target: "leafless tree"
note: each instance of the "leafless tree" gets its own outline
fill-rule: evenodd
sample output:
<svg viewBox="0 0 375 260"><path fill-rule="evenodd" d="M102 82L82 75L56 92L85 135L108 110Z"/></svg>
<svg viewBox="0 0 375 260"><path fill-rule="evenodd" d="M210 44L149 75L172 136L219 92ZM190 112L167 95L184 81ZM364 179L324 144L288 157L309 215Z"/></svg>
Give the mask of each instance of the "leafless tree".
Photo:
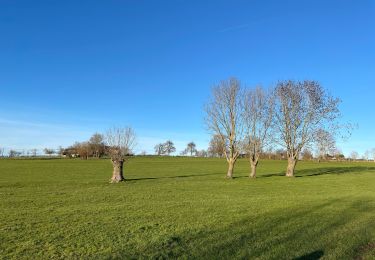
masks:
<svg viewBox="0 0 375 260"><path fill-rule="evenodd" d="M375 148L374 148L372 149L371 150L372 158L375 163Z"/></svg>
<svg viewBox="0 0 375 260"><path fill-rule="evenodd" d="M102 134L98 133L94 133L91 137L89 141L90 147L92 151L93 156L97 158L98 158L103 155L105 150L104 137Z"/></svg>
<svg viewBox="0 0 375 260"><path fill-rule="evenodd" d="M367 161L369 161L370 153L369 149L368 151L367 149L363 155L363 159Z"/></svg>
<svg viewBox="0 0 375 260"><path fill-rule="evenodd" d="M230 79L223 81L212 89L212 95L211 99L206 106L206 116L205 121L208 128L212 133L219 136L223 145L223 149L228 165L227 178L233 178L233 173L235 164L240 154L240 145L243 140L244 121L243 120L243 92L240 81L235 78L230 78Z"/></svg>
<svg viewBox="0 0 375 260"><path fill-rule="evenodd" d="M164 144L160 143L156 145L155 144L154 150L156 155L157 154L159 156L164 154L165 152Z"/></svg>
<svg viewBox="0 0 375 260"><path fill-rule="evenodd" d="M35 149L32 149L30 150L31 154L32 157L36 157L37 156L37 152L38 150L34 148Z"/></svg>
<svg viewBox="0 0 375 260"><path fill-rule="evenodd" d="M188 142L186 149L185 148L186 153L189 153L191 157L192 155L193 157L193 154L197 152L196 148L196 144L194 142L190 142L189 144Z"/></svg>
<svg viewBox="0 0 375 260"><path fill-rule="evenodd" d="M256 177L256 169L260 156L260 155L264 148L271 143L270 131L274 112L274 95L270 92L265 91L260 87L248 90L245 95L244 102L244 111L245 131L244 150L249 156L251 171L249 177L254 178Z"/></svg>
<svg viewBox="0 0 375 260"><path fill-rule="evenodd" d="M198 150L200 151L196 151L196 156L199 157L207 157L208 156L208 152L205 150Z"/></svg>
<svg viewBox="0 0 375 260"><path fill-rule="evenodd" d="M220 157L220 158L224 156L224 151L225 145L219 135L213 135L209 143L208 152L209 156L214 157Z"/></svg>
<svg viewBox="0 0 375 260"><path fill-rule="evenodd" d="M47 148L46 148L43 150L46 155L50 156L55 153L55 150Z"/></svg>
<svg viewBox="0 0 375 260"><path fill-rule="evenodd" d="M87 160L91 155L91 151L89 142L75 142L71 148L72 153L74 154L78 154L78 156L82 159Z"/></svg>
<svg viewBox="0 0 375 260"><path fill-rule="evenodd" d="M334 155L334 153L336 149L336 141L332 133L327 131L327 130L322 129L318 129L316 133L315 142L318 153L320 159L326 160L327 155Z"/></svg>
<svg viewBox="0 0 375 260"><path fill-rule="evenodd" d="M301 156L302 154L302 159L305 160L311 160L313 159L313 155L311 151L307 148L306 148L302 151Z"/></svg>
<svg viewBox="0 0 375 260"><path fill-rule="evenodd" d="M128 127L121 128L117 127L113 127L107 131L106 136L106 143L108 147L108 154L110 155L113 166L113 174L111 179L111 183L117 183L124 180L123 171L123 165L127 160L132 153L135 145L136 140L136 136L134 131L132 128Z"/></svg>
<svg viewBox="0 0 375 260"><path fill-rule="evenodd" d="M10 151L9 149L9 156L10 158L19 157L21 154L21 152L11 149Z"/></svg>
<svg viewBox="0 0 375 260"><path fill-rule="evenodd" d="M2 148L1 146L0 151L0 157L3 157L4 156L5 148Z"/></svg>
<svg viewBox="0 0 375 260"><path fill-rule="evenodd" d="M345 159L345 157L341 149L337 147L336 148L334 152L334 155L336 159L336 160L341 161Z"/></svg>
<svg viewBox="0 0 375 260"><path fill-rule="evenodd" d="M167 140L163 145L165 153L168 155L170 155L170 154L175 152L176 150L176 149L173 142L169 140Z"/></svg>
<svg viewBox="0 0 375 260"><path fill-rule="evenodd" d="M299 158L300 153L305 146L312 143L316 136L316 132L320 129L325 129L333 127L339 115L339 111L338 107L340 100L336 98L331 97L321 85L314 81L308 81L298 82L289 80L278 83L275 91L276 103L274 128L279 135L278 139L279 144L285 147L287 151L288 163L286 176L293 177L296 164Z"/></svg>
<svg viewBox="0 0 375 260"><path fill-rule="evenodd" d="M350 155L350 159L356 161L357 160L359 156L358 152L354 151L352 151Z"/></svg>

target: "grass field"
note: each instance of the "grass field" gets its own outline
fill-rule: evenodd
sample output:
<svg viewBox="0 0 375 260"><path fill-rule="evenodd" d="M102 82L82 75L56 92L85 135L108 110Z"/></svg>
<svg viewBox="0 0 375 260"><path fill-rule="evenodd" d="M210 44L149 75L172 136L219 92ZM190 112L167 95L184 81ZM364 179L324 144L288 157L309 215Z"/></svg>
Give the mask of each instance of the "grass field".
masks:
<svg viewBox="0 0 375 260"><path fill-rule="evenodd" d="M281 175L286 165L284 161L261 161L258 172L259 176L256 180L248 179L248 162L240 160L235 169L235 180L225 180L226 163L219 159L181 158L133 158L125 168L126 183L108 184L111 174L111 164L109 160L0 160L0 258L5 259L48 259L53 258L74 259L79 258L96 259L131 258L274 259L375 259L375 163L324 163L302 162L297 165L296 178L287 178Z"/></svg>

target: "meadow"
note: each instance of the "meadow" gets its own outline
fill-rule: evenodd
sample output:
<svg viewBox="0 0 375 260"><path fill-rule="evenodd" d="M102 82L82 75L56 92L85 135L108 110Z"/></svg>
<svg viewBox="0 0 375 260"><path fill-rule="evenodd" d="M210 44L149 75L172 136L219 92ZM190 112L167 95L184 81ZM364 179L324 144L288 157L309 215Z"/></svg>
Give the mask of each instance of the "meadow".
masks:
<svg viewBox="0 0 375 260"><path fill-rule="evenodd" d="M234 180L225 180L226 164L224 159L208 158L164 157L138 157L130 160L124 170L126 181L118 184L109 184L112 168L109 160L52 159L48 160L0 160L0 259L129 259L142 258L165 259L170 258L193 259L375 259L375 163L301 162L297 165L296 178L282 177L287 161L261 161L258 170L258 179L248 179L249 165L243 158L236 164Z"/></svg>

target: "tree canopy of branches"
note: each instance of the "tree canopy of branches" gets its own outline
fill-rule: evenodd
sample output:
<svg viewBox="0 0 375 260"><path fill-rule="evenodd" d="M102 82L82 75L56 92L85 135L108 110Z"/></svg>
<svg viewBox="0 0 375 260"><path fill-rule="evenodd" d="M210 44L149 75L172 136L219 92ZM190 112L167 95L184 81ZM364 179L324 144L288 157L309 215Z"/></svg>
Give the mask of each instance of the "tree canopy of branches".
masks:
<svg viewBox="0 0 375 260"><path fill-rule="evenodd" d="M89 140L89 143L91 151L93 156L98 158L100 157L104 154L105 150L104 136L102 134L98 133L94 133Z"/></svg>
<svg viewBox="0 0 375 260"><path fill-rule="evenodd" d="M196 145L194 142L189 142L187 145L187 146L185 150L186 153L190 154L190 156L194 156L192 155L197 152Z"/></svg>
<svg viewBox="0 0 375 260"><path fill-rule="evenodd" d="M165 153L168 155L170 155L170 154L175 152L176 150L176 149L173 142L169 140L167 140L163 145Z"/></svg>
<svg viewBox="0 0 375 260"><path fill-rule="evenodd" d="M290 177L294 176L294 172L300 153L305 146L313 142L316 136L316 132L320 129L326 129L334 127L335 122L339 115L339 111L338 107L340 100L329 95L323 87L317 81L293 81L289 80L280 82L276 85L275 96L276 105L274 123L275 129L279 136L278 140L280 145L284 146L287 151L288 163L286 175Z"/></svg>
<svg viewBox="0 0 375 260"><path fill-rule="evenodd" d="M1 147L0 148L0 157L3 157L4 156L5 148Z"/></svg>
<svg viewBox="0 0 375 260"><path fill-rule="evenodd" d="M43 150L45 154L50 156L51 155L55 153L55 150L47 148L46 148Z"/></svg>
<svg viewBox="0 0 375 260"><path fill-rule="evenodd" d="M224 151L225 145L223 142L222 138L218 135L213 135L209 143L208 152L209 156L214 157L220 157L220 158L224 156Z"/></svg>
<svg viewBox="0 0 375 260"><path fill-rule="evenodd" d="M243 139L243 134L244 126L242 101L243 95L241 84L236 78L230 78L230 79L222 81L216 86L213 87L212 92L212 96L205 108L206 114L205 122L209 130L215 135L219 136L223 145L223 149L228 165L227 178L233 178L233 174L234 166L240 154L240 145Z"/></svg>
<svg viewBox="0 0 375 260"><path fill-rule="evenodd" d="M174 152L176 151L176 149L173 142L169 140L164 143L162 143L155 145L154 149L155 153L156 154L160 156L161 155L169 155Z"/></svg>
<svg viewBox="0 0 375 260"><path fill-rule="evenodd" d="M313 155L311 151L307 148L306 148L302 151L301 156L302 154L302 159L305 160L311 160L313 159Z"/></svg>
<svg viewBox="0 0 375 260"><path fill-rule="evenodd" d="M19 157L21 154L21 152L11 149L10 151L9 149L9 156L10 158Z"/></svg>
<svg viewBox="0 0 375 260"><path fill-rule="evenodd" d="M89 159L87 158L91 155L91 151L89 142L78 142L74 143L71 150L72 154L78 154L78 156L82 159Z"/></svg>
<svg viewBox="0 0 375 260"><path fill-rule="evenodd" d="M260 155L263 150L271 141L270 131L272 123L274 110L274 97L271 92L267 92L260 87L248 90L245 95L244 104L245 137L244 144L244 150L249 156L251 168L251 172L249 177L256 178L256 167L257 167Z"/></svg>
<svg viewBox="0 0 375 260"><path fill-rule="evenodd" d="M334 155L336 148L336 142L334 137L332 133L322 129L318 129L316 133L315 142L319 158L320 159L326 160L327 159L327 155Z"/></svg>
<svg viewBox="0 0 375 260"><path fill-rule="evenodd" d="M155 146L154 148L155 154L159 155L159 156L164 154L164 145L161 143L160 143L156 145Z"/></svg>
<svg viewBox="0 0 375 260"><path fill-rule="evenodd" d="M113 174L111 179L111 183L116 183L124 180L123 171L123 165L127 160L132 153L135 145L136 140L136 136L134 131L132 128L128 127L121 128L117 127L113 127L107 131L106 136L107 151L111 158L113 166Z"/></svg>
<svg viewBox="0 0 375 260"><path fill-rule="evenodd" d="M350 155L350 159L355 161L356 160L359 158L359 155L357 151L352 151Z"/></svg>

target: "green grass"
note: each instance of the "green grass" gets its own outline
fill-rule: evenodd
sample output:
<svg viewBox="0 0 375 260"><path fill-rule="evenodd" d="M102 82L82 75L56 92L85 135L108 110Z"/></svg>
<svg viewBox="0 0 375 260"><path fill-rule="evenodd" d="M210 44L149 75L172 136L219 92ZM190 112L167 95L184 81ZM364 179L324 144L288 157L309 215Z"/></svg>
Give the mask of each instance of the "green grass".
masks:
<svg viewBox="0 0 375 260"><path fill-rule="evenodd" d="M286 165L285 161L265 161L260 163L258 170L259 177L255 180L247 179L249 167L245 160L240 160L235 167L235 180L225 180L226 162L218 159L179 158L133 158L125 167L126 182L118 184L108 184L111 173L110 160L0 160L0 259L48 259L52 258L75 259L79 258L92 259L135 258L232 259L238 258L253 259L317 259L321 257L325 259L375 259L375 163L324 163L302 162L297 165L296 178L287 178L281 175Z"/></svg>

